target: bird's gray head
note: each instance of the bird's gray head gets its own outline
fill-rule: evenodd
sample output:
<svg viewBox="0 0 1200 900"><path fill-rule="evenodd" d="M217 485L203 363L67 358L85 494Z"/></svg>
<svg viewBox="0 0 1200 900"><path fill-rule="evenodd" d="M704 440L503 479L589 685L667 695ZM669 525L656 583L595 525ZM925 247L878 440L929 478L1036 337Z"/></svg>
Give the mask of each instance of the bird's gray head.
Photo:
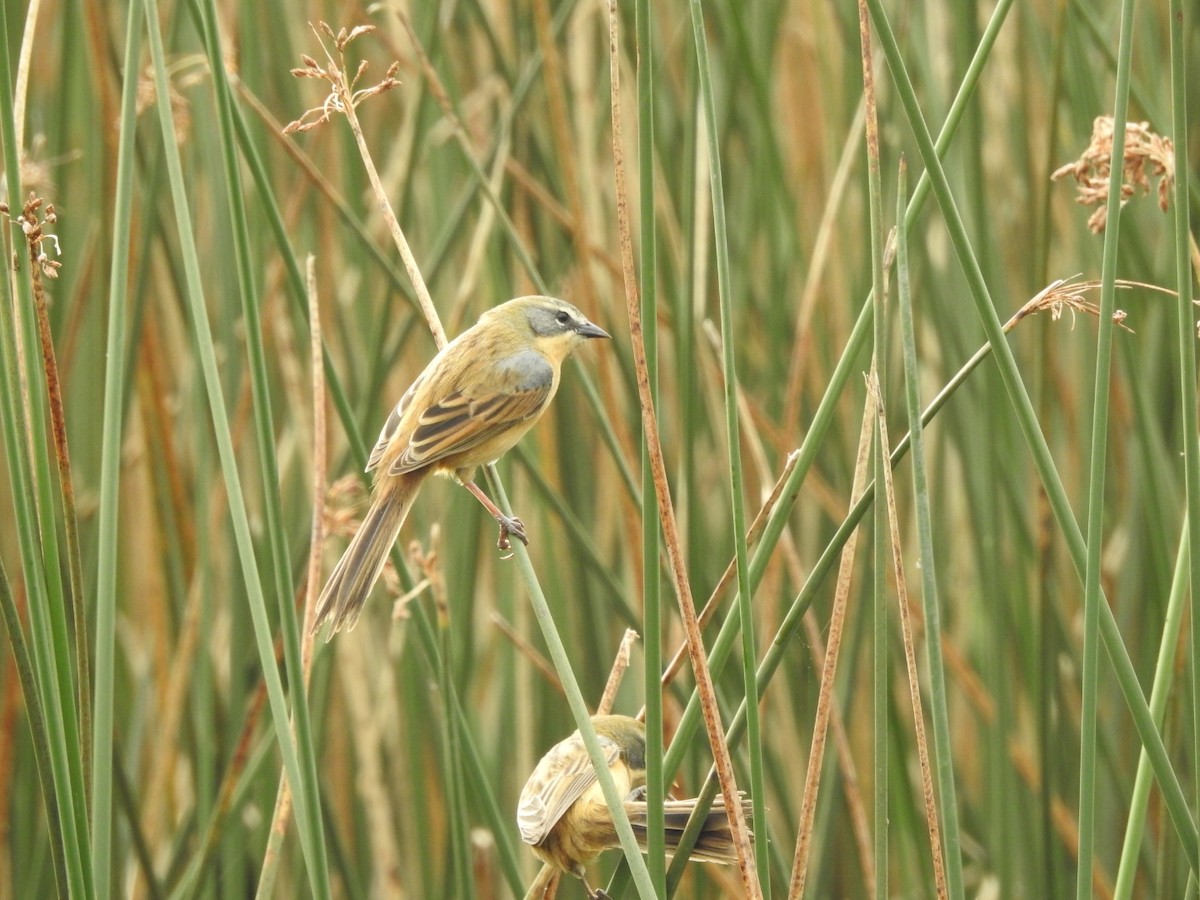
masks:
<svg viewBox="0 0 1200 900"><path fill-rule="evenodd" d="M560 299L544 296L531 296L516 299L505 305L517 305L521 308L532 334L539 338L551 338L563 335L577 336L577 338L609 338L605 331L592 323L573 305Z"/></svg>

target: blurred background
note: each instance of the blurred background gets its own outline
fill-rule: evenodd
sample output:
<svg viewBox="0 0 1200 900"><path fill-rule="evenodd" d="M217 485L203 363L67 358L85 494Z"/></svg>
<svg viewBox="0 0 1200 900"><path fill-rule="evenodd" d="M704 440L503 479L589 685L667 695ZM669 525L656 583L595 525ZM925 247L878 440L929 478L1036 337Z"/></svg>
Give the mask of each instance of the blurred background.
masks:
<svg viewBox="0 0 1200 900"><path fill-rule="evenodd" d="M498 469L531 538L528 553L586 701L597 704L626 627L657 639L668 661L684 639L666 553L648 559L642 521L658 517L642 474L642 432L617 228L607 4L586 0L447 0L437 3L160 2L132 15L139 36L130 62L127 2L6 2L5 172L20 153L20 194L4 181L12 218L31 191L54 206L57 278L42 281L61 390L75 511L63 512L23 231L10 224L4 252L22 256L3 326L8 414L0 494L0 558L23 639L0 642L0 894L10 896L251 897L520 896L538 868L514 827L517 795L540 755L574 729L517 561L499 558L492 519L449 481L425 486L400 537L405 569L389 574L353 631L316 646L302 712L297 664L315 508L325 526L322 583L364 508L363 449L436 349L369 185L361 154L343 116L287 137L281 128L324 103L330 85L290 74L306 54L325 67L335 42L308 23L377 27L345 47L345 67L369 88L396 62L398 84L357 107L365 142L449 335L506 298L543 291L569 299L615 337L570 361L554 408ZM818 561L839 559L873 354L878 360L892 445L908 430L896 272L891 271L883 331L869 323L873 239L897 223L898 161L908 159L907 198L926 168L882 49L875 45L882 220L870 218L858 9L850 3L619 2L622 143L642 296L656 303L658 419L690 587L700 607L735 556L733 493L720 339L736 351L741 503L749 523L802 444L769 541L752 545L755 660L735 640L715 683L726 725L745 696L745 679L787 623L761 704L758 741L731 745L741 789L758 757L766 819L753 825L775 895L784 896L791 873L836 580ZM927 491L915 492L909 456L896 469L897 510L927 721L945 710L962 889L971 896L1069 896L1077 882L1084 588L993 356L975 367L925 430ZM965 101L944 155L945 174L995 313L1003 322L1056 279L1099 280L1105 236L1090 231L1072 179L1049 176L1085 153L1096 117L1113 113L1121 4L897 2L883 2L923 118L936 137L958 93ZM1143 692L1163 667L1160 725L1166 760L1196 818L1195 651L1190 619L1167 615L1187 511L1178 311L1173 296L1136 287L1117 294L1128 328L1113 335L1100 583ZM887 893L933 897L935 886L890 550L874 541L868 511L854 558L806 879L808 897L871 897L879 887L878 744L884 745ZM1098 701L1093 895L1182 897L1189 863L1159 789L1134 799L1140 740L1107 653L1087 683ZM1007 337L1065 496L1086 536L1098 318L1068 312L1025 317ZM908 248L917 386L924 405L988 342L945 216L931 196L909 212ZM1118 278L1176 289L1175 212L1159 209L1157 176L1127 203L1115 248ZM1170 9L1141 4L1133 34L1128 120L1171 135ZM325 489L316 494L314 391L304 267L310 253L324 347ZM675 794L695 796L713 760L703 729L691 728L679 744ZM737 869L690 864L679 896L742 896ZM634 716L648 697L643 644L635 642L614 710ZM920 609L929 598L940 604L945 689L932 686ZM292 764L304 784L281 841L270 838L281 778ZM706 127L692 16L703 15L717 128ZM662 699L668 745L695 682L687 665ZM731 330L721 336L718 253L727 252ZM1198 58L1197 3L1186 2L1183 60ZM917 498L929 502L933 558L920 554ZM706 643L735 610L736 584L724 589ZM40 714L22 690L20 644L27 645ZM724 193L712 195L710 133L718 150ZM591 871L601 885L621 860L615 851ZM661 597L662 622L645 620L647 593ZM714 202L724 208L728 244L714 230ZM1177 168L1197 163L1195 128ZM879 588L890 622L872 616ZM1140 837L1123 836L1143 808ZM559 896L584 896L568 877ZM921 591L929 568L939 596Z"/></svg>

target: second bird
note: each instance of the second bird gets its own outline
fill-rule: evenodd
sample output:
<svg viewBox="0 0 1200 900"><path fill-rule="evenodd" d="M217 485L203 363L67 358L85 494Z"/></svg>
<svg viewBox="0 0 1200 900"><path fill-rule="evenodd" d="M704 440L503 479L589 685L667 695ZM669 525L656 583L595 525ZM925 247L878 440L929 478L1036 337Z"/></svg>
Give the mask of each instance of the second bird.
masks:
<svg viewBox="0 0 1200 900"><path fill-rule="evenodd" d="M510 534L527 543L522 521L503 514L473 481L476 467L493 462L513 447L544 413L559 386L561 365L585 339L610 337L568 302L547 296L530 296L513 299L484 313L477 323L445 346L410 386L388 418L368 461L367 471L376 471L371 502L363 521L318 598L313 630L331 620L333 633L353 625L381 571L422 482L429 474L443 474L460 482L480 500L500 525L500 547L506 550Z"/></svg>

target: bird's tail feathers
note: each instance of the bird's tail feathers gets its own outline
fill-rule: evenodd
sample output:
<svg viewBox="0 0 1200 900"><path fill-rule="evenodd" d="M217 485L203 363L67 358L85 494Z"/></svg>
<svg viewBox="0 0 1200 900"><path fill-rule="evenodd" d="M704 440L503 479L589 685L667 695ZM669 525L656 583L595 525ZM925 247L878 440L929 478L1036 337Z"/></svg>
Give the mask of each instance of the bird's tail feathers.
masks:
<svg viewBox="0 0 1200 900"><path fill-rule="evenodd" d="M405 481L374 499L357 531L330 575L318 600L312 628L314 633L327 621L332 621L332 628L327 639L342 629L348 630L353 627L371 590L381 574L389 554L410 509L419 485L419 480L400 476Z"/></svg>
<svg viewBox="0 0 1200 900"><path fill-rule="evenodd" d="M723 864L737 864L737 857L732 832L723 797L719 794L713 802L696 843L689 855L691 860ZM677 851L688 820L696 804L696 799L678 800L667 799L664 804L664 841L667 854L672 856ZM647 815L646 803L641 801L626 801L626 810L639 845L645 848ZM743 796L742 803L744 817L749 822L752 816L752 802Z"/></svg>

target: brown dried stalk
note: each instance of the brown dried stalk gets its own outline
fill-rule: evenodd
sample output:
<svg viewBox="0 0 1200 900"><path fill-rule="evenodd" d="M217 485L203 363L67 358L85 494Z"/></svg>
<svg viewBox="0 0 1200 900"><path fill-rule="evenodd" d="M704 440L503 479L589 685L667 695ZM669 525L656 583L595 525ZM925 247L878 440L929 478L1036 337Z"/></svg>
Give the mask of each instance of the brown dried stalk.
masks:
<svg viewBox="0 0 1200 900"><path fill-rule="evenodd" d="M310 25L325 54L327 64L321 65L311 56L301 55L304 66L290 70L294 77L325 81L331 89L321 105L310 109L283 129L284 134L308 131L328 121L336 114L344 115L352 131L380 211L398 249L417 296L418 302L439 350L447 343L445 332L411 248L399 224L371 155L356 114L358 105L397 86L398 62L393 61L382 80L365 88L357 87L369 67L365 60L360 62L353 77L349 76L344 54L348 45L359 37L375 30L373 26L359 26L347 31L344 27L335 34L328 24L320 21L317 26ZM322 33L332 41L337 54L336 60L322 39Z"/></svg>
<svg viewBox="0 0 1200 900"><path fill-rule="evenodd" d="M789 898L803 898L806 878L826 740L833 703L833 690L845 621L845 617L859 534L857 528L850 535L842 551L835 589L824 662L822 666L818 698L801 809L788 893ZM875 399L873 394L868 393L864 410L850 500L850 509L856 505L866 487Z"/></svg>
<svg viewBox="0 0 1200 900"><path fill-rule="evenodd" d="M901 631L913 713L914 734L917 746L923 797L926 810L927 822L937 896L944 899L948 897L940 833L940 828L925 730L925 724L912 626L904 568L891 465L881 466L894 573L899 603ZM891 452L888 439L885 411L877 377L873 371L869 377L869 390L874 393L878 432L883 458L888 460Z"/></svg>
<svg viewBox="0 0 1200 900"><path fill-rule="evenodd" d="M649 378L636 269L633 254L628 192L625 177L619 81L618 17L616 0L609 0L610 81L616 206L626 299L642 422L667 553L687 640L688 649L715 767L730 818L730 825L744 887L752 899L763 896L754 864L748 831L717 702L689 582L667 477Z"/></svg>
<svg viewBox="0 0 1200 900"><path fill-rule="evenodd" d="M91 709L92 675L86 623L81 550L79 542L76 502L68 442L62 387L48 315L48 303L43 278L56 279L62 264L48 255L47 248L52 247L55 256L62 256L62 251L57 236L42 227L58 222L54 206L32 192L15 221L20 228L28 249L35 321L38 330L50 417L51 429L62 501L71 604L70 609L77 657L78 687L77 698L80 734L91 734ZM89 805L92 767L90 743L84 740L81 750L84 785ZM0 214L9 214L7 203L0 203Z"/></svg>

